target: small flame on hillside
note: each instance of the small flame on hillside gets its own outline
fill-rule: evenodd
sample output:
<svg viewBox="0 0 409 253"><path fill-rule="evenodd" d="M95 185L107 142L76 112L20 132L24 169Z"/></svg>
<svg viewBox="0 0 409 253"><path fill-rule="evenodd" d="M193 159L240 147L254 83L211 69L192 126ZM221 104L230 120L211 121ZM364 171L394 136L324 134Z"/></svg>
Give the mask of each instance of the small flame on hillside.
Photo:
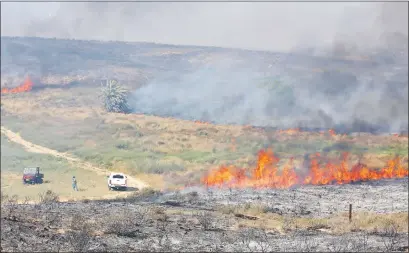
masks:
<svg viewBox="0 0 409 253"><path fill-rule="evenodd" d="M280 134L294 135L299 133L301 132L299 128L289 128L291 129L280 130L276 131Z"/></svg>
<svg viewBox="0 0 409 253"><path fill-rule="evenodd" d="M17 93L26 92L31 90L33 86L33 84L30 78L28 76L25 81L20 86L13 88L2 88L1 90L1 94Z"/></svg>
<svg viewBox="0 0 409 253"><path fill-rule="evenodd" d="M329 129L328 132L330 135L331 136L336 136L336 133L334 129Z"/></svg>
<svg viewBox="0 0 409 253"><path fill-rule="evenodd" d="M278 135L279 134L283 134L292 136L297 135L303 133L312 133L308 131L303 131L299 128L290 128L288 129L283 129L277 130ZM329 136L333 137L337 136L337 134L334 129L329 129L327 133L328 133ZM322 136L325 135L326 132L325 131L321 131L318 133ZM345 134L341 136L345 137L347 135Z"/></svg>
<svg viewBox="0 0 409 253"><path fill-rule="evenodd" d="M249 170L232 166L221 166L219 169L212 171L202 178L201 182L207 186L239 188L253 187L258 188L288 188L297 185L305 185L310 184L315 185L338 184L343 184L360 181L365 181L392 178L402 178L408 176L408 170L403 167L400 161L399 157L389 160L385 166L379 170L371 169L360 162L349 168L348 163L348 153L343 153L340 163L332 163L328 162L324 165L319 164L320 153L315 154L311 159L309 169L307 175L302 175L295 170L292 159L286 164L280 173L277 165L280 160L271 149L259 151L258 156L257 165ZM246 174L250 171L250 175Z"/></svg>
<svg viewBox="0 0 409 253"><path fill-rule="evenodd" d="M203 124L210 125L211 123L205 121L195 120L194 123L199 124Z"/></svg>

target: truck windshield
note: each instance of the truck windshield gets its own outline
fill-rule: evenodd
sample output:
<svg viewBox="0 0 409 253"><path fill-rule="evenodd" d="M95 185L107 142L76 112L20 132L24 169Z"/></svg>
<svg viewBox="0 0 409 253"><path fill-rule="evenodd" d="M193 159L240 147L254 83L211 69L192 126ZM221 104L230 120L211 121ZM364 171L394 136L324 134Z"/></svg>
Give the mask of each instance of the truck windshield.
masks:
<svg viewBox="0 0 409 253"><path fill-rule="evenodd" d="M113 178L118 179L122 179L125 177L122 175L113 175Z"/></svg>
<svg viewBox="0 0 409 253"><path fill-rule="evenodd" d="M24 174L36 174L36 168L25 168L24 170Z"/></svg>

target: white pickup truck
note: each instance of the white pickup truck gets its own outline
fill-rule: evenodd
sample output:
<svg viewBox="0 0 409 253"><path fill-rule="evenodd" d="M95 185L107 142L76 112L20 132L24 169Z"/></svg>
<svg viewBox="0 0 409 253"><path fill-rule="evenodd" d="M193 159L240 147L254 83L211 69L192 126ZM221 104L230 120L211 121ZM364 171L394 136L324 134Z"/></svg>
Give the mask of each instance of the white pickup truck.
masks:
<svg viewBox="0 0 409 253"><path fill-rule="evenodd" d="M109 190L114 190L112 189L121 190L126 190L127 188L127 178L125 174L121 173L111 173L108 177L108 186Z"/></svg>

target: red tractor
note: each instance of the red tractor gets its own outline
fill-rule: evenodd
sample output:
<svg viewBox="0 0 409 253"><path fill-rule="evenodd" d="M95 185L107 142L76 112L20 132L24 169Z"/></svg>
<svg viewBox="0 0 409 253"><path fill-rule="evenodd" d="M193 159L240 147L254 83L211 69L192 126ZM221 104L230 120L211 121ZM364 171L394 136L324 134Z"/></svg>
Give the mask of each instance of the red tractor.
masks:
<svg viewBox="0 0 409 253"><path fill-rule="evenodd" d="M40 168L38 167L31 167L29 168L24 168L23 180L23 184L42 184L43 182L44 174L41 174L40 172Z"/></svg>

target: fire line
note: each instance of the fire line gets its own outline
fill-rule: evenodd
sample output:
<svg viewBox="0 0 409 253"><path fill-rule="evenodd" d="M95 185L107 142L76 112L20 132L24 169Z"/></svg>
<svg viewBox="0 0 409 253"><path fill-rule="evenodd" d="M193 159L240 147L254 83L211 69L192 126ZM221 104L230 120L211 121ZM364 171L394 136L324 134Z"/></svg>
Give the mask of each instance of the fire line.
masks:
<svg viewBox="0 0 409 253"><path fill-rule="evenodd" d="M234 166L222 166L215 170L211 171L201 179L202 183L210 187L218 187L241 188L253 187L258 188L288 188L297 185L316 185L339 184L345 184L354 182L376 180L391 178L402 178L408 176L408 169L405 169L401 163L399 157L389 160L385 166L379 170L368 168L365 164L359 163L349 168L348 163L348 153L343 153L340 163L332 163L328 162L322 166L318 161L320 154L318 153L311 158L307 173L297 173L293 165L292 158L279 173L277 165L279 161L271 149L259 151L256 167L248 169L238 168Z"/></svg>
<svg viewBox="0 0 409 253"><path fill-rule="evenodd" d="M28 76L23 83L23 84L14 88L2 88L1 90L1 94L17 93L26 92L31 90L33 86L33 84L30 78Z"/></svg>

